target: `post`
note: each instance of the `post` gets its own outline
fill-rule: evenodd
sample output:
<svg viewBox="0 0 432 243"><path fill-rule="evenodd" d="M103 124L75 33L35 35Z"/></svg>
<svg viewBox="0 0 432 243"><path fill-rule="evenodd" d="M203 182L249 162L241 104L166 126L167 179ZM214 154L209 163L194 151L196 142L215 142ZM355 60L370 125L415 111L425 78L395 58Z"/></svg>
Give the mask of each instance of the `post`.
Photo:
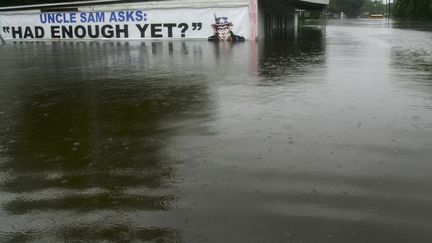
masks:
<svg viewBox="0 0 432 243"><path fill-rule="evenodd" d="M389 21L390 17L390 13L389 9L390 11L389 6L390 1L388 0L387 3L386 8L387 6L387 18Z"/></svg>
<svg viewBox="0 0 432 243"><path fill-rule="evenodd" d="M391 0L389 0L388 5L388 9L389 21L391 18L392 11L391 6Z"/></svg>
<svg viewBox="0 0 432 243"><path fill-rule="evenodd" d="M6 45L6 43L1 34L0 35L0 40L4 46L5 43Z"/></svg>
<svg viewBox="0 0 432 243"><path fill-rule="evenodd" d="M327 14L327 7L324 7L321 12L320 15L320 20L321 30L324 36L325 34L326 36Z"/></svg>
<svg viewBox="0 0 432 243"><path fill-rule="evenodd" d="M259 15L258 14L258 0L249 0L249 18L250 26L249 35L249 39L255 41L257 40L259 34L258 31L259 28L258 27L259 23L258 22Z"/></svg>
<svg viewBox="0 0 432 243"><path fill-rule="evenodd" d="M294 29L293 28L294 32L294 38L297 39L298 35L298 28L299 14L295 8L294 10L294 21L293 25Z"/></svg>
<svg viewBox="0 0 432 243"><path fill-rule="evenodd" d="M298 29L298 25L299 13L298 14L297 10L295 10L294 15L294 29L297 30Z"/></svg>

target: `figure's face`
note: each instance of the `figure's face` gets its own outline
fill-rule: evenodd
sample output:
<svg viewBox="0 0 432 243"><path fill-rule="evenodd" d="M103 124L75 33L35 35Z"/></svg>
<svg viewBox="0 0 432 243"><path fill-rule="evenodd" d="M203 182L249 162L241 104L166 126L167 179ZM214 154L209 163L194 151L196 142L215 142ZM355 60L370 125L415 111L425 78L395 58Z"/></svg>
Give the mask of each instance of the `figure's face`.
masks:
<svg viewBox="0 0 432 243"><path fill-rule="evenodd" d="M230 37L230 26L226 25L228 26L223 26L217 27L216 31L220 40L228 40Z"/></svg>

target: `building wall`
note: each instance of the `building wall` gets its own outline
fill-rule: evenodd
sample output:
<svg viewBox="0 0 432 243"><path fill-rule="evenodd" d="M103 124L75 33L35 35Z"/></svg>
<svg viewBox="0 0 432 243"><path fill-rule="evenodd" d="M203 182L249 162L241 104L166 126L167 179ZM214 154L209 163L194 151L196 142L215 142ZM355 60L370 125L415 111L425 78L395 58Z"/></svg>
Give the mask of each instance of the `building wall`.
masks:
<svg viewBox="0 0 432 243"><path fill-rule="evenodd" d="M217 7L231 7L246 6L249 4L249 0L220 0L216 1L212 0L166 0L164 1L150 1L142 2L120 3L112 3L89 5L92 1L80 2L72 2L64 3L60 2L55 4L45 4L21 6L9 7L0 8L1 11L6 11L7 14L19 14L40 13L41 9L46 9L53 8L57 9L62 8L78 8L78 11L88 12L93 11L102 11L125 10L159 9L174 8L194 8Z"/></svg>
<svg viewBox="0 0 432 243"><path fill-rule="evenodd" d="M79 7L79 11L108 11L117 10L154 9L179 8L195 8L218 7L230 7L245 6L249 4L249 0L233 0L235 1L227 0L220 0L216 1L212 0L170 0L168 1L157 1L139 2L129 3L111 4L103 5L85 6Z"/></svg>

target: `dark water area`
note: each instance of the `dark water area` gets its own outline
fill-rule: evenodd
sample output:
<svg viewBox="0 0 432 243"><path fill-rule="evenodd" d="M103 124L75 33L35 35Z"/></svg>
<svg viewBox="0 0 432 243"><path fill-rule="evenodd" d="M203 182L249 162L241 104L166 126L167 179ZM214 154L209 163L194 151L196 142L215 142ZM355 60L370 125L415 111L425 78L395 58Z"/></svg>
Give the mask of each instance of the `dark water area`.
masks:
<svg viewBox="0 0 432 243"><path fill-rule="evenodd" d="M377 20L330 21L325 36L316 26L304 26L293 38L234 44L201 41L107 42L9 42L0 48L0 242L345 242L432 242L432 32L422 27L401 27L400 23Z"/></svg>

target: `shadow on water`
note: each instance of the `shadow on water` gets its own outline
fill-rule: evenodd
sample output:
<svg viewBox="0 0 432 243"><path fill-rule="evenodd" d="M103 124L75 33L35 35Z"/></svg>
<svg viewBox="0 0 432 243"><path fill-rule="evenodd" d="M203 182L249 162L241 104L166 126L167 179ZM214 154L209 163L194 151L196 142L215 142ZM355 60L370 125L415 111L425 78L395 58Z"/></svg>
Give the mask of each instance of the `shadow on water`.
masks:
<svg viewBox="0 0 432 243"><path fill-rule="evenodd" d="M174 50L185 51L185 43L160 43L72 42L42 43L15 43L13 47L16 57L10 57L10 65L24 68L19 72L6 72L2 85L10 91L2 96L1 147L0 168L2 197L0 214L10 222L2 222L0 237L1 241L43 240L83 240L87 241L102 240L124 241L130 239L175 241L179 236L179 231L168 226L152 225L152 221L142 222L145 227L128 223L122 213L143 212L155 213L170 210L176 199L174 186L176 158L170 154L170 141L182 128L181 123L186 119L206 119L209 115L207 87L193 74L170 75L169 67L178 63L171 64L168 57ZM195 60L198 47L191 49ZM167 49L159 45L168 45Z"/></svg>

